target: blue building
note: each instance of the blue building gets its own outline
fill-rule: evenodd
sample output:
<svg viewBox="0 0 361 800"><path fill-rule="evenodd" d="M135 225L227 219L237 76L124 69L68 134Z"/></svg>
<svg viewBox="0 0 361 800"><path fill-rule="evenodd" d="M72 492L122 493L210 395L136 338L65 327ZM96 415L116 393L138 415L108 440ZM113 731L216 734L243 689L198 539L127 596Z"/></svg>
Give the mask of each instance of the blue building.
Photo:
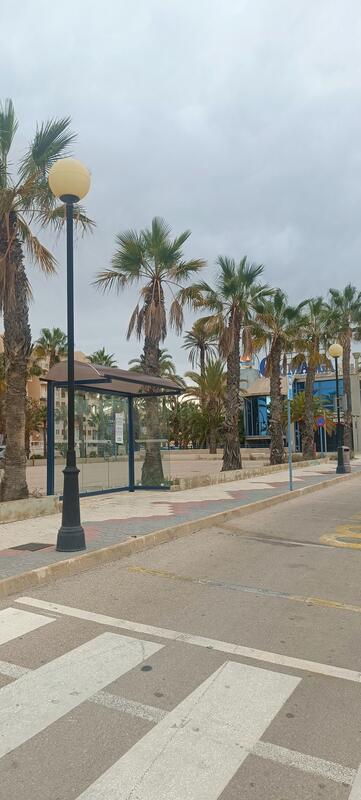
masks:
<svg viewBox="0 0 361 800"><path fill-rule="evenodd" d="M244 399L245 437L246 447L268 447L270 443L269 423L270 419L270 393L269 379L264 377L258 377L249 387ZM336 382L334 373L328 372L321 372L314 383L314 395L321 398L325 408L334 414L336 399ZM360 415L361 407L360 382L359 376L355 374L351 376L353 384L353 408L357 405L357 413L353 414L354 429L357 426L357 419ZM305 390L305 374L302 372L293 374L292 384L293 396ZM301 438L297 422L294 426L294 439L296 452L301 450ZM328 451L336 450L336 435L334 431L331 436L327 435L326 447ZM285 398L287 394L287 377L281 377L281 391ZM316 450L321 450L319 431L315 435ZM343 382L342 377L339 382L339 392L343 394Z"/></svg>

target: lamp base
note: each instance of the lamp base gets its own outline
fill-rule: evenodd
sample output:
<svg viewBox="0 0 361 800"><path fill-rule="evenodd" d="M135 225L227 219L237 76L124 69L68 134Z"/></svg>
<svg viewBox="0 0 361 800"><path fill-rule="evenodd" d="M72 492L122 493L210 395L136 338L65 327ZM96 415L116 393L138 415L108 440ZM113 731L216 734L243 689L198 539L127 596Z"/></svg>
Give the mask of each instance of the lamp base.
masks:
<svg viewBox="0 0 361 800"><path fill-rule="evenodd" d="M78 479L79 471L76 465L75 453L73 449L67 452L67 465L63 471L64 479L63 504L62 511L62 524L58 532L57 543L56 550L62 552L72 552L86 549L85 536L84 530L81 524Z"/></svg>
<svg viewBox="0 0 361 800"><path fill-rule="evenodd" d="M67 527L61 526L58 532L56 550L59 552L72 552L86 549L85 536L84 530L81 525L74 527Z"/></svg>

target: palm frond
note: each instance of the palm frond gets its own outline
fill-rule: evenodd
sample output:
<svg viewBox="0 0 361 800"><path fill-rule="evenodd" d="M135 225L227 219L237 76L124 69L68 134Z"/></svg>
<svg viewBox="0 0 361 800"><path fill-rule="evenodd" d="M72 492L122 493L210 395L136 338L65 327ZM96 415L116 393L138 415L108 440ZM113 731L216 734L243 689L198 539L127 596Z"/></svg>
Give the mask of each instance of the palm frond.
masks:
<svg viewBox="0 0 361 800"><path fill-rule="evenodd" d="M154 298L148 305L144 307L144 333L152 339L164 341L167 333L166 316L164 305L162 302L157 302Z"/></svg>
<svg viewBox="0 0 361 800"><path fill-rule="evenodd" d="M127 340L129 340L134 330L134 329L137 325L139 314L139 304L137 304L137 305L132 313L129 323L127 333Z"/></svg>
<svg viewBox="0 0 361 800"><path fill-rule="evenodd" d="M169 312L169 317L171 326L172 326L178 335L182 332L184 318L182 306L177 298L175 298L171 304Z"/></svg>
<svg viewBox="0 0 361 800"><path fill-rule="evenodd" d="M118 293L127 285L128 281L128 276L123 274L119 271L115 269L109 269L98 273L96 280L92 284L104 292L109 291L113 289Z"/></svg>
<svg viewBox="0 0 361 800"><path fill-rule="evenodd" d="M0 103L0 187L5 187L8 181L7 168L7 158L15 135L18 127L18 123L15 114L13 103L11 99L7 99L4 103Z"/></svg>
<svg viewBox="0 0 361 800"><path fill-rule="evenodd" d="M51 227L58 233L63 227L66 221L66 208L64 203L63 205L52 207L44 207L34 212L34 216L37 223L42 227ZM82 235L91 232L95 226L95 222L87 216L83 207L76 204L74 208L74 222L76 229L80 231Z"/></svg>
<svg viewBox="0 0 361 800"><path fill-rule="evenodd" d="M243 327L242 334L242 338L243 354L244 358L248 359L253 353L253 343L251 327L247 325Z"/></svg>
<svg viewBox="0 0 361 800"><path fill-rule="evenodd" d="M35 136L29 148L21 162L20 169L20 176L21 180L27 177L34 172L39 174L45 176L48 171L55 161L69 154L70 149L76 139L76 135L70 131L70 117L66 117L59 119L51 119L37 127Z"/></svg>
<svg viewBox="0 0 361 800"><path fill-rule="evenodd" d="M177 282L181 282L187 280L190 276L204 268L206 265L206 261L202 259L193 259L195 260L184 261L180 261L171 268L169 272L171 278Z"/></svg>
<svg viewBox="0 0 361 800"><path fill-rule="evenodd" d="M182 305L187 305L191 307L199 308L204 305L201 291L198 285L191 285L189 286L180 288L177 294L177 298Z"/></svg>
<svg viewBox="0 0 361 800"><path fill-rule="evenodd" d="M18 215L17 218L17 225L20 237L26 248L29 256L34 263L39 266L42 271L47 274L52 274L56 272L56 259L52 254L39 240L31 231L30 227L22 216Z"/></svg>

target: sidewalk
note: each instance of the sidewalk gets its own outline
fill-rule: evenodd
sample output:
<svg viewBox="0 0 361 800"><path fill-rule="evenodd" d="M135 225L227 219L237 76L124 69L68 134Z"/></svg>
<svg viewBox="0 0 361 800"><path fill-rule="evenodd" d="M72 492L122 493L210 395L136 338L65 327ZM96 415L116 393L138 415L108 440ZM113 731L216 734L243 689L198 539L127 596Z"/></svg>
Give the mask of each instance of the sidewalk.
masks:
<svg viewBox="0 0 361 800"><path fill-rule="evenodd" d="M249 479L173 493L152 491L136 492L132 494L124 492L81 499L82 522L86 533L87 551L93 551L185 522L194 521L216 513L231 510L244 505L286 493L288 489L288 472L286 467L278 472ZM61 522L59 514L0 525L0 580L49 565L69 558L72 554L56 553L55 546L57 532ZM297 468L293 474L295 490L335 478L335 462L325 463L320 462L312 466ZM361 472L361 458L352 461L352 472Z"/></svg>

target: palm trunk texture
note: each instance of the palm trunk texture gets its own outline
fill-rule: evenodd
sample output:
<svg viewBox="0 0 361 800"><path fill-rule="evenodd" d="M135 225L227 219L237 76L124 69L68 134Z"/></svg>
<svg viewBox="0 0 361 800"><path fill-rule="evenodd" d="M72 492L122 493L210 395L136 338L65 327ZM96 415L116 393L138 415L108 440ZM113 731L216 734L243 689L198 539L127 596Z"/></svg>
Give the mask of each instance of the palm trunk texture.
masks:
<svg viewBox="0 0 361 800"><path fill-rule="evenodd" d="M209 453L212 454L216 454L217 452L217 430L212 426L210 430L209 441Z"/></svg>
<svg viewBox="0 0 361 800"><path fill-rule="evenodd" d="M280 361L281 361L281 346L276 344L271 354L270 373L270 386L271 404L270 427L270 435L271 439L270 448L270 465L283 464L285 456L283 437L282 415L283 405L281 390Z"/></svg>
<svg viewBox="0 0 361 800"><path fill-rule="evenodd" d="M344 432L343 441L344 445L348 447L352 450L352 426L351 403L351 393L350 370L351 346L351 340L349 336L343 341L343 355L342 359L343 381L343 391L347 399L347 408L344 412Z"/></svg>
<svg viewBox="0 0 361 800"><path fill-rule="evenodd" d="M227 381L225 411L225 424L224 447L222 471L234 470L238 470L242 468L239 435L240 393L240 329L238 326L234 333L234 346L227 359Z"/></svg>
<svg viewBox="0 0 361 800"><path fill-rule="evenodd" d="M313 401L313 389L316 369L308 364L305 387L305 408L304 431L302 439L302 452L304 460L312 459L314 456L314 424Z"/></svg>
<svg viewBox="0 0 361 800"><path fill-rule="evenodd" d="M146 399L146 423L147 439L145 445L145 457L143 462L141 479L142 485L149 486L158 486L164 484L164 477L159 437L160 435L160 418L158 398L154 397L150 397ZM155 375L159 374L159 341L146 335L144 343L144 357L145 373Z"/></svg>
<svg viewBox="0 0 361 800"><path fill-rule="evenodd" d="M27 286L21 244L15 239L12 244L11 255L11 263L6 264L6 269L14 271L14 289L12 296L6 295L4 305L4 347L6 380L5 401L5 423L6 449L4 475L1 485L1 501L15 500L28 497L28 488L26 478L25 432L27 365L31 344L31 335L28 317L28 307ZM0 229L0 255L5 255L7 247L6 237L2 237Z"/></svg>

